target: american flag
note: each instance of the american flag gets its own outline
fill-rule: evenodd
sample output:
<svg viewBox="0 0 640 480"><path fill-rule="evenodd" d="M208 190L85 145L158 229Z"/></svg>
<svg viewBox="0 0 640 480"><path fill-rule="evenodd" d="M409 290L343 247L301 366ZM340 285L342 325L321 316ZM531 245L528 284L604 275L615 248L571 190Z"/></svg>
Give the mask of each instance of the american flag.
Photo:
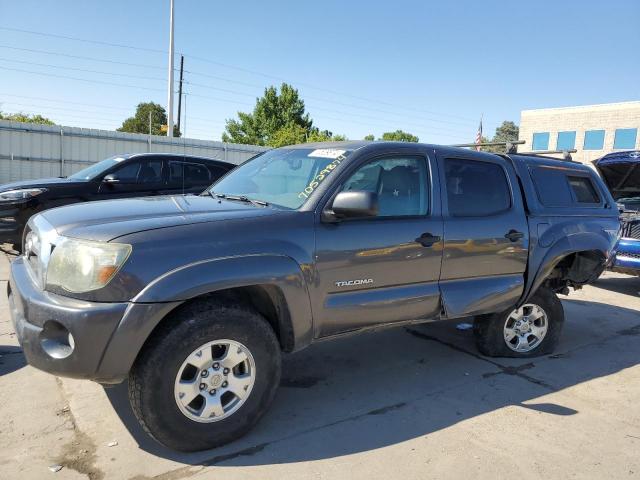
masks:
<svg viewBox="0 0 640 480"><path fill-rule="evenodd" d="M480 151L481 149L482 148L478 145L481 143L482 143L482 118L481 118L476 136L475 142L476 146L476 151Z"/></svg>

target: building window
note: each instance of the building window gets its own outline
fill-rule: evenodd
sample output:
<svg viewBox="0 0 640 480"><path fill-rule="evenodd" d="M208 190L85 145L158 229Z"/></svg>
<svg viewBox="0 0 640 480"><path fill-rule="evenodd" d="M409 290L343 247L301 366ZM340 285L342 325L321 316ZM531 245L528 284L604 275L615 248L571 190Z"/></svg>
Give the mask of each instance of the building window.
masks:
<svg viewBox="0 0 640 480"><path fill-rule="evenodd" d="M533 134L532 148L535 152L535 150L548 150L549 140L549 136L550 136L548 132L539 132Z"/></svg>
<svg viewBox="0 0 640 480"><path fill-rule="evenodd" d="M574 131L564 131L558 133L557 140L557 147L556 145L557 150L571 150L575 148L575 144L576 132Z"/></svg>
<svg viewBox="0 0 640 480"><path fill-rule="evenodd" d="M629 128L627 129L617 129L615 132L614 146L612 147L615 149L634 149L636 141L637 133L637 128Z"/></svg>
<svg viewBox="0 0 640 480"><path fill-rule="evenodd" d="M604 145L604 140L605 130L592 130L585 132L584 145L584 150L601 150Z"/></svg>

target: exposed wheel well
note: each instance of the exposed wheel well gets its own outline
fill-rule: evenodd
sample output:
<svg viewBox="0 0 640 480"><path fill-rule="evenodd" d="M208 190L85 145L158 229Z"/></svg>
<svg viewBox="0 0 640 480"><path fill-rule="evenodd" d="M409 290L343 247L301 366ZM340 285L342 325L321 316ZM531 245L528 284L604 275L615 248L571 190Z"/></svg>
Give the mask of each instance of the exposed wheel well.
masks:
<svg viewBox="0 0 640 480"><path fill-rule="evenodd" d="M543 284L557 292L567 291L568 287L580 288L585 284L593 282L601 275L605 268L605 256L600 250L591 250L587 251L574 252L563 257L559 260L544 281Z"/></svg>

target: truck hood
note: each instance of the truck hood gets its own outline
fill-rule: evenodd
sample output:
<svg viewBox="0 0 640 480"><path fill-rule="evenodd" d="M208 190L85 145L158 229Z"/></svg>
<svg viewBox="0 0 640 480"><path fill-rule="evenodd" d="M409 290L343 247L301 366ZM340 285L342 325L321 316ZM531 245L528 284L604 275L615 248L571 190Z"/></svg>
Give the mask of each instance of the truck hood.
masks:
<svg viewBox="0 0 640 480"><path fill-rule="evenodd" d="M624 204L626 208L634 210L640 210L640 151L628 151L609 154L595 161L594 164L596 168L601 175L615 200L620 203Z"/></svg>
<svg viewBox="0 0 640 480"><path fill-rule="evenodd" d="M19 181L0 185L0 192L19 189L34 188L41 188L54 187L62 184L64 185L81 184L85 183L89 180L83 180L77 179L71 180L67 178L53 177L55 178L48 178L32 180Z"/></svg>
<svg viewBox="0 0 640 480"><path fill-rule="evenodd" d="M155 229L198 223L273 215L280 211L276 208L256 206L252 204L222 199L215 199L209 196L180 195L102 201L77 204L48 210L40 214L61 235L97 241L110 241L124 235Z"/></svg>

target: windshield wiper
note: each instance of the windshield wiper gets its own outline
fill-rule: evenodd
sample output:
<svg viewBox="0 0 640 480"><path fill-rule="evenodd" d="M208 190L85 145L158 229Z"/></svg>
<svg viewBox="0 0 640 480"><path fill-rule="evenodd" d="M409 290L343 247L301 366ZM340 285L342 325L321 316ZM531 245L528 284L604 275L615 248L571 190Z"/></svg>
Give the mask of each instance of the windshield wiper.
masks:
<svg viewBox="0 0 640 480"><path fill-rule="evenodd" d="M220 193L210 192L211 196L214 196L218 198L223 198L228 200L232 200L239 201L246 203L251 203L255 205L266 206L270 204L265 201L255 199L251 199L246 196L242 195L233 195Z"/></svg>

